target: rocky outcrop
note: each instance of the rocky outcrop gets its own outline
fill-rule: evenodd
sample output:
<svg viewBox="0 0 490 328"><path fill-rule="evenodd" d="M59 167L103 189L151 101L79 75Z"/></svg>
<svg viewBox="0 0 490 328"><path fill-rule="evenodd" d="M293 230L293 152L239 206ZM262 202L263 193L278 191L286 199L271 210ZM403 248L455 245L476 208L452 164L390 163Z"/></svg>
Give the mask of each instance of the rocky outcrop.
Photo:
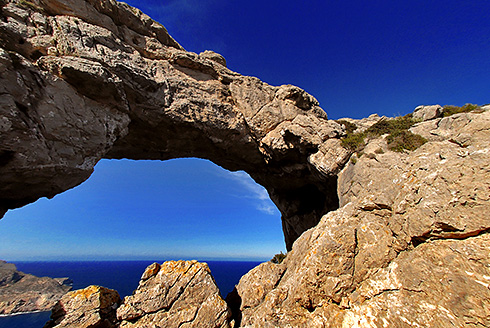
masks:
<svg viewBox="0 0 490 328"><path fill-rule="evenodd" d="M112 328L116 327L116 310L121 301L118 292L110 289L98 286L90 286L86 288L68 293L59 300L52 311L51 318L43 328Z"/></svg>
<svg viewBox="0 0 490 328"><path fill-rule="evenodd" d="M100 158L119 158L163 160L180 157L195 157L206 158L229 170L244 170L266 188L282 214L285 238L288 249L301 233L315 225L324 213L338 207L336 192L336 174L349 155L339 149L338 139L343 133L342 126L328 119L316 99L299 88L289 85L273 87L255 78L242 76L227 69L224 57L209 51L198 54L187 52L169 36L164 27L136 9L112 0L61 1L57 0L1 0L0 42L0 211L22 206L41 197L51 197L85 181ZM332 153L337 155L326 161L322 159Z"/></svg>
<svg viewBox="0 0 490 328"><path fill-rule="evenodd" d="M271 263L257 267L242 278L237 288L241 312L241 326L246 327L465 327L490 326L490 287L490 220L488 216L490 195L490 107L485 107L483 112L459 114L416 124L412 130L425 136L430 141L413 152L398 153L389 151L384 137L370 140L356 161L350 161L339 175L339 190L340 208L325 215L317 226L307 231L298 239L282 264L271 270L276 265Z"/></svg>
<svg viewBox="0 0 490 328"><path fill-rule="evenodd" d="M226 328L234 326L230 323L231 313L226 303L222 298L211 274L207 264L194 261L168 261L161 265L154 263L145 270L138 287L132 295L125 297L123 304L117 310L117 317L121 322L119 328L166 327L217 327Z"/></svg>
<svg viewBox="0 0 490 328"><path fill-rule="evenodd" d="M282 264L265 263L244 276L229 300L237 326L248 327L490 327L489 199L490 195L490 107L441 118L441 107L418 107L412 116L419 122L409 129L428 141L414 151L393 152L388 145L388 135L369 134L369 127L391 121L374 115L362 120L345 119L359 131L366 131L366 145L356 154L341 145L347 125L329 121L313 96L292 85L274 87L226 69L224 57L212 52L188 53L160 25L130 6L111 0L33 0L0 0L1 11L0 30L0 206L2 213L45 196L49 198L86 180L100 158L165 159L193 156L209 159L230 170L244 170L265 187L281 212L288 255ZM173 262L161 266L155 265L145 272L137 292L126 299L116 313L123 327L173 325L210 327L231 325L228 309L219 296L204 264ZM406 131L399 138L413 136Z"/></svg>
<svg viewBox="0 0 490 328"><path fill-rule="evenodd" d="M26 312L45 311L49 311L63 295L72 288L64 283L66 278L55 279L47 277L38 277L18 271L14 264L0 261L0 314L12 314Z"/></svg>
<svg viewBox="0 0 490 328"><path fill-rule="evenodd" d="M420 106L416 107L413 113L413 118L419 120L425 121L430 120L437 118L441 116L443 111L443 107L439 105L431 105L429 106Z"/></svg>

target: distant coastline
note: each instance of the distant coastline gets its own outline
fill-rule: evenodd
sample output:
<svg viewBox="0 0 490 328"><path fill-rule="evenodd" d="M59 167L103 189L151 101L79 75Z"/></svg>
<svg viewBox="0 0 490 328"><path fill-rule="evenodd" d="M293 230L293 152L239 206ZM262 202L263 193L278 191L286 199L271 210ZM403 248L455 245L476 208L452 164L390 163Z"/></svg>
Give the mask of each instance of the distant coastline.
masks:
<svg viewBox="0 0 490 328"><path fill-rule="evenodd" d="M16 316L29 314L44 313L46 312L47 313L52 311L40 310L35 310L37 311L32 311L20 312L8 314L0 314L0 318L5 317L11 317Z"/></svg>

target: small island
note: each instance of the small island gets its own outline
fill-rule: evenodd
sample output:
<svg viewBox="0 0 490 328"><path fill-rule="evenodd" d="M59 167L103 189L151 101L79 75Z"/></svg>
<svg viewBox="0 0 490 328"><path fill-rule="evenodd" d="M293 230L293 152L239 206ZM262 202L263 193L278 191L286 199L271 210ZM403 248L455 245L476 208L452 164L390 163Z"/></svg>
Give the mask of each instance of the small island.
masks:
<svg viewBox="0 0 490 328"><path fill-rule="evenodd" d="M50 311L59 299L66 293L72 289L70 278L59 278L39 277L19 271L14 264L0 260L0 315L6 315L30 312Z"/></svg>

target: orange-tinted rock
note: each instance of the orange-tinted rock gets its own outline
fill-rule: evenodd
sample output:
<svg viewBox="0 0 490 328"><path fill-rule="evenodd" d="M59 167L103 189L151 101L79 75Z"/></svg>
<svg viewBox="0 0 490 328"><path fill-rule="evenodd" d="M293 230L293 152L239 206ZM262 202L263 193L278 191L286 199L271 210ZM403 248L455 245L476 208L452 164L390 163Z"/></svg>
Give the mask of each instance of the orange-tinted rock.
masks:
<svg viewBox="0 0 490 328"><path fill-rule="evenodd" d="M53 309L50 321L43 327L48 328L90 328L94 327L107 328L116 327L116 310L121 300L117 291L98 286L90 286L86 288L70 292L63 296Z"/></svg>
<svg viewBox="0 0 490 328"><path fill-rule="evenodd" d="M181 327L184 323L186 327L231 327L230 323L231 313L226 303L221 297L207 264L194 261L168 261L159 266L153 264L148 267L133 295L125 297L123 304L117 309L117 315L121 328L166 327ZM149 271L152 275L146 275Z"/></svg>

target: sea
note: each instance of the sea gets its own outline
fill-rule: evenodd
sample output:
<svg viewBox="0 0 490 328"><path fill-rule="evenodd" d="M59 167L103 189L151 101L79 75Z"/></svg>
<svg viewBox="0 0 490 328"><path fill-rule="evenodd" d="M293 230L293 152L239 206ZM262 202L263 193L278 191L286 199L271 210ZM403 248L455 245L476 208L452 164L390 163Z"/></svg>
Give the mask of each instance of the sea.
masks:
<svg viewBox="0 0 490 328"><path fill-rule="evenodd" d="M139 280L146 267L155 262L161 263L164 261L83 261L81 262L13 262L19 271L32 274L40 277L45 276L54 278L61 277L68 277L73 280L73 290L84 288L90 285L98 285L117 290L122 298L131 294L137 288ZM223 298L230 292L231 292L241 277L250 270L262 262L236 261L201 261L208 263L210 269ZM42 328L49 319L51 312L40 312L38 313L19 314L11 316L4 316L0 317L0 328Z"/></svg>

